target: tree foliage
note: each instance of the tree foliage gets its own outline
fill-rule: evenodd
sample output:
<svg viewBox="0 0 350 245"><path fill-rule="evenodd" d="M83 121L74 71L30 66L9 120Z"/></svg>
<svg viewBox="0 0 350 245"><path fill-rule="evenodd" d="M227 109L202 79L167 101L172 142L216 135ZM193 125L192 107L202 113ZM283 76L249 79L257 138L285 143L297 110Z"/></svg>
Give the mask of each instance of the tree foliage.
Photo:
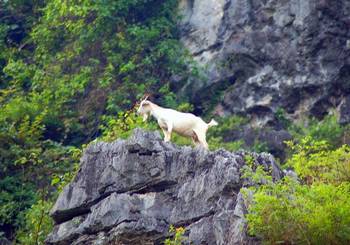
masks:
<svg viewBox="0 0 350 245"><path fill-rule="evenodd" d="M47 210L50 202L62 188L74 175L82 145L102 135L106 137L114 138L113 134L122 137L120 129L115 128L119 123L123 111L130 109L133 103L146 92L153 92L163 105L177 105L175 94L171 90L170 77L175 74L182 78L179 83L192 75L190 59L178 40L176 25L177 17L176 12L177 0L158 0L86 1L75 0L71 1L50 0L44 1L16 0L14 1L1 1L0 6L0 156L1 163L0 180L0 227L8 238L13 239L18 229L18 242L29 244L35 242L41 243L48 229L35 223L35 215L42 213L39 207L42 203ZM26 238L24 232L35 235ZM44 220L48 218L46 210Z"/></svg>

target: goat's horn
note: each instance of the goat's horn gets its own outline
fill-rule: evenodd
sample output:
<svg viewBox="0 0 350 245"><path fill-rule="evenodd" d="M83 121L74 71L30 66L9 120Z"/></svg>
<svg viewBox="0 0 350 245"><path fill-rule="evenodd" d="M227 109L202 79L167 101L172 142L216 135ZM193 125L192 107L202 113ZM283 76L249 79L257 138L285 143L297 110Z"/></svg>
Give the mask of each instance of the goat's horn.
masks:
<svg viewBox="0 0 350 245"><path fill-rule="evenodd" d="M145 93L141 100L145 100L149 98L150 94L149 93Z"/></svg>

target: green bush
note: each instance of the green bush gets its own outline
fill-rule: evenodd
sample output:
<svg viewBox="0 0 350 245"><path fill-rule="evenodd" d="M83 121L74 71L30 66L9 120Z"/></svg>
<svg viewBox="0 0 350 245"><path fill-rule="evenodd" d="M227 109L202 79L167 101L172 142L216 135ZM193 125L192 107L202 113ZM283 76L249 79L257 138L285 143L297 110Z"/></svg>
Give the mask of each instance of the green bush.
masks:
<svg viewBox="0 0 350 245"><path fill-rule="evenodd" d="M325 141L318 141L306 136L298 145L289 143L295 153L288 161L288 166L294 167L301 180L297 180L290 177L286 177L279 181L273 182L271 176L260 167L253 171L248 165L242 178L250 178L256 185L249 188L253 193L253 198L250 202L247 216L249 233L262 239L265 244L348 244L350 240L350 210L349 147L345 145L337 149L331 149Z"/></svg>
<svg viewBox="0 0 350 245"><path fill-rule="evenodd" d="M322 120L318 120L314 118L310 118L302 121L300 123L292 124L289 128L289 130L295 140L298 141L307 136L309 136L316 140L324 140L328 142L332 146L336 147L342 144L342 137L345 131L345 127L339 124L336 115L328 115Z"/></svg>
<svg viewBox="0 0 350 245"><path fill-rule="evenodd" d="M49 233L53 227L53 221L49 215L49 211L52 207L52 203L47 201L39 200L36 204L32 205L25 213L25 223L17 233L16 236L17 239L20 244L33 245L37 245L44 244L44 241Z"/></svg>
<svg viewBox="0 0 350 245"><path fill-rule="evenodd" d="M35 186L30 183L23 183L20 176L8 176L0 179L0 230L10 230L15 229L20 226L24 224L24 221L22 213L25 209L29 208L38 199L37 195L35 191Z"/></svg>
<svg viewBox="0 0 350 245"><path fill-rule="evenodd" d="M287 166L291 167L295 170L299 177L301 177L305 183L310 184L317 182L337 184L344 182L350 182L350 145L345 145L333 150L326 141L318 141L314 140L310 137L304 137L298 145L288 141L288 144L294 153L291 158L287 162Z"/></svg>
<svg viewBox="0 0 350 245"><path fill-rule="evenodd" d="M265 152L269 152L269 148L266 142L263 142L257 139L255 139L253 145L248 149L254 152L260 153Z"/></svg>
<svg viewBox="0 0 350 245"><path fill-rule="evenodd" d="M216 121L218 121L218 126L213 127L209 129L207 135L207 139L209 146L210 150L215 150L221 148L223 148L230 151L235 151L241 149L244 145L243 141L242 140L232 141L225 140L226 137L234 130L239 130L241 129L239 128L249 121L246 118L234 115L229 117L220 118Z"/></svg>
<svg viewBox="0 0 350 245"><path fill-rule="evenodd" d="M246 217L249 225L249 233L262 239L264 243L269 244L348 244L350 241L350 205L349 195L350 191L350 184L346 183L336 186L329 184L303 185L289 178L286 178L279 182L261 187L254 194L253 203L248 207L249 212Z"/></svg>

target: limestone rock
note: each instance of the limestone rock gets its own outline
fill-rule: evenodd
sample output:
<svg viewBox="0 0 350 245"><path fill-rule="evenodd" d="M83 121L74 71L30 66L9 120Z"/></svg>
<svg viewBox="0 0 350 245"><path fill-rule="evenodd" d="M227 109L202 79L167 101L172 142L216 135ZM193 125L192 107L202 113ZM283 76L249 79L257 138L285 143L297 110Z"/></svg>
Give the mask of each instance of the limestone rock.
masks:
<svg viewBox="0 0 350 245"><path fill-rule="evenodd" d="M243 197L239 190L247 183L241 177L241 170L245 163L245 152L232 153L224 150L219 150L212 152L200 148L178 147L171 143L164 143L158 133L135 130L133 136L127 140L121 140L110 143L93 143L86 149L81 162L80 170L72 182L64 188L50 212L56 223L53 231L46 240L46 244L162 244L169 235L168 231L170 224L185 227L187 240L192 244L257 244L256 240L247 236L244 215L246 211ZM267 169L271 169L274 179L280 179L283 173L275 163L273 157L267 153L259 154L252 153L255 159L256 164L263 165Z"/></svg>
<svg viewBox="0 0 350 245"><path fill-rule="evenodd" d="M242 0L182 0L180 6L183 19L179 25L181 30L181 39L193 56L205 69L208 79L204 81L192 81L183 88L184 93L191 96L193 103L203 110L207 109L204 103L222 93L224 94L223 100L219 100L217 110L220 115L238 114L251 115L253 126L272 125L276 119L274 115L279 108L283 108L291 119L295 119L305 114L321 117L328 113L331 108L341 108L341 122L350 122L347 112L350 108L346 98L350 92L350 1L346 0L333 1L321 0L254 0L250 1Z"/></svg>

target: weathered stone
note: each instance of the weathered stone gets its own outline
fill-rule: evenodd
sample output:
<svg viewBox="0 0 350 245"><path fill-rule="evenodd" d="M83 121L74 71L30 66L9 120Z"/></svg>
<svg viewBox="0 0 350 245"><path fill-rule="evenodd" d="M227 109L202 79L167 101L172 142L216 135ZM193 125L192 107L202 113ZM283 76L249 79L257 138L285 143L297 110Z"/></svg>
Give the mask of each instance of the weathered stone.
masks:
<svg viewBox="0 0 350 245"><path fill-rule="evenodd" d="M346 0L333 1L319 0L255 0L251 1L241 0L222 0L218 1L204 0L182 0L180 6L184 17L179 25L181 30L181 39L197 61L204 66L208 79L204 82L200 80L189 83L182 91L191 96L192 100L196 107L205 109L205 103L220 93L224 93L224 99L219 101L216 112L222 115L237 114L251 115L253 126L262 126L274 124L276 120L274 115L279 108L284 108L291 120L307 114L321 118L332 108L340 109L339 105L343 102L342 98L350 94L350 51L349 47L350 33L350 1ZM342 113L341 121L349 121L346 113Z"/></svg>
<svg viewBox="0 0 350 245"><path fill-rule="evenodd" d="M169 236L168 231L170 224L185 227L187 239L192 244L253 244L258 242L247 236L244 216L245 208L243 197L240 193L240 188L248 182L241 180L241 170L245 162L245 152L232 153L224 150L210 152L200 148L182 147L175 146L171 143L164 143L158 133L135 130L133 136L127 140L121 140L111 143L93 143L85 151L78 174L70 184L63 190L51 212L56 224L53 231L46 240L47 244L160 244ZM278 179L283 175L270 154L252 154L257 164L262 165L267 169L271 169L274 179Z"/></svg>
<svg viewBox="0 0 350 245"><path fill-rule="evenodd" d="M340 106L340 123L344 124L349 123L350 123L350 95L348 95L348 96L344 98L343 102Z"/></svg>

